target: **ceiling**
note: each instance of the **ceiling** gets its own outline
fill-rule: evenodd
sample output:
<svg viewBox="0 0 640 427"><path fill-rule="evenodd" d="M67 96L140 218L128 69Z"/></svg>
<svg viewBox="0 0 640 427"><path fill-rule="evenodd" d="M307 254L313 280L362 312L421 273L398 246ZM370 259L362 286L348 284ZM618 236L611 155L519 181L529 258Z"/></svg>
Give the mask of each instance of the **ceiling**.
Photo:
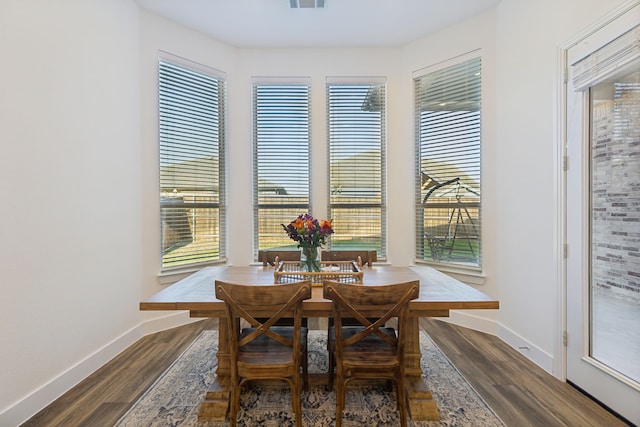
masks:
<svg viewBox="0 0 640 427"><path fill-rule="evenodd" d="M494 7L501 0L325 0L326 9L296 8L290 8L290 0L135 0L141 7L231 45L244 48L327 47L397 47L438 31Z"/></svg>

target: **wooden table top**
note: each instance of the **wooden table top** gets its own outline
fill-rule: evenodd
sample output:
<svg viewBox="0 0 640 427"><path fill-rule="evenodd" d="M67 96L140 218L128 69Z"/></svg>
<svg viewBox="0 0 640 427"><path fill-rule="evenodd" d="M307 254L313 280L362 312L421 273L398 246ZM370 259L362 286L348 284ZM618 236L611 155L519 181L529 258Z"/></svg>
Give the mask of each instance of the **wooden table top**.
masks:
<svg viewBox="0 0 640 427"><path fill-rule="evenodd" d="M430 267L422 266L400 267L382 266L364 267L364 286L371 286L415 280L420 280L420 297L410 303L410 312L417 316L447 316L450 309L499 309L499 301L453 278ZM211 266L203 269L183 279L140 302L140 310L188 310L197 316L224 316L224 303L214 297L214 281L218 280L235 283L257 285L274 285L274 269L254 266L241 267L229 266ZM318 316L331 315L331 303L322 297L322 286L314 286L311 300L303 301L303 311Z"/></svg>

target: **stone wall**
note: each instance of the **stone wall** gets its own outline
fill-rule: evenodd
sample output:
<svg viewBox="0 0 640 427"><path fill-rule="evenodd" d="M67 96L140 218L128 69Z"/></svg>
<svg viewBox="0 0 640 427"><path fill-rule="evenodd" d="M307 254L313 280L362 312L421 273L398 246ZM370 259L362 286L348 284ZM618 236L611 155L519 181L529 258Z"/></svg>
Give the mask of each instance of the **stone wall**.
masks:
<svg viewBox="0 0 640 427"><path fill-rule="evenodd" d="M612 100L595 105L593 109L592 146L592 282L598 291L609 290L624 298L640 299L640 83L614 83Z"/></svg>

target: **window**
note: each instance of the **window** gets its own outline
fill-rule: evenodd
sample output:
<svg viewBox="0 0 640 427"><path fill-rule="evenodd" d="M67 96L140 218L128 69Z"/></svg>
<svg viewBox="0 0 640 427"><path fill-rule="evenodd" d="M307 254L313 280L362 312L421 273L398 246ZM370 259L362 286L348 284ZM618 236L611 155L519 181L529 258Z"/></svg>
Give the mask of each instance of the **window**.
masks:
<svg viewBox="0 0 640 427"><path fill-rule="evenodd" d="M416 217L417 230L416 241L416 259L438 263L476 268L481 266L480 200L481 190L480 175L481 127L481 61L479 56L441 68L420 72L414 79L417 156Z"/></svg>
<svg viewBox="0 0 640 427"><path fill-rule="evenodd" d="M280 224L287 224L300 214L310 211L310 134L309 83L305 81L291 81L286 82L276 81L253 81L253 138L254 154L253 163L254 203L254 227L255 231L254 255L257 259L258 250L278 248L295 248L296 244L286 234Z"/></svg>
<svg viewBox="0 0 640 427"><path fill-rule="evenodd" d="M162 258L162 269L170 269L219 260L224 257L224 134L225 82L221 74L194 64L186 65L173 60L161 59L159 63L159 113L160 199Z"/></svg>
<svg viewBox="0 0 640 427"><path fill-rule="evenodd" d="M330 245L331 249L353 249L376 250L381 258L386 256L385 220L386 216L385 162L386 89L384 79L372 79L366 82L337 80L329 79L327 84L329 145L329 218L333 218L335 234L331 237Z"/></svg>

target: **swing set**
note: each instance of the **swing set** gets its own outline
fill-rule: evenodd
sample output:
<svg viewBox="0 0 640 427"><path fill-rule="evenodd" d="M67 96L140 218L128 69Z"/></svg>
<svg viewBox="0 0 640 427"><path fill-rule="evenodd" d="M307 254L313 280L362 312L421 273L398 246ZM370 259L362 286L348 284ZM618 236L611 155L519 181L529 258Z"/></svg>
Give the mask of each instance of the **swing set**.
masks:
<svg viewBox="0 0 640 427"><path fill-rule="evenodd" d="M452 198L456 200L443 206L434 206L434 208L445 207L449 210L447 222L425 228L425 237L429 246L431 257L434 261L468 261L477 262L479 253L477 246L479 241L479 231L476 222L469 212L470 203L462 200L470 194L480 197L479 193L471 187L462 183L459 177L454 178L441 183L422 172L422 188L429 191L425 194L422 202L425 207L429 198L436 193L439 198Z"/></svg>

